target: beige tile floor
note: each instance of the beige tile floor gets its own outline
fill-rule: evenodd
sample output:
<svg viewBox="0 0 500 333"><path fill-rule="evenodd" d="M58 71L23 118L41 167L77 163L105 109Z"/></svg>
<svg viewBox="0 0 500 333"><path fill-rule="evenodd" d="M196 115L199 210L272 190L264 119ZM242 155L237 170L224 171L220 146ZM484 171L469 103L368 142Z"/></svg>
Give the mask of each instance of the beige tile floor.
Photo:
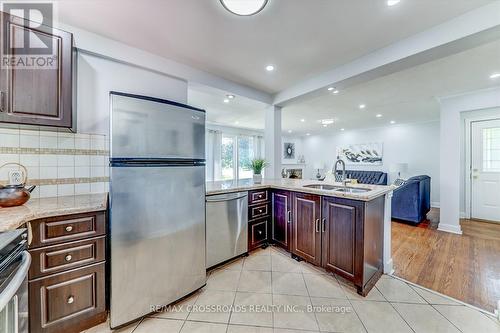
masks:
<svg viewBox="0 0 500 333"><path fill-rule="evenodd" d="M248 258L238 260L210 273L206 287L189 298L179 303L177 311L160 313L146 318L128 327L112 332L127 333L192 333L286 333L309 332L411 332L422 333L443 332L500 333L500 323L494 318L435 293L416 287L398 279L384 275L366 298L357 295L353 286L338 276L334 276L308 264L291 259L290 255L272 247L252 253ZM227 306L218 312L212 313L202 310L194 311L191 306L203 307L209 305ZM84 332L86 333L110 333L106 323ZM286 305L290 311L284 311Z"/></svg>

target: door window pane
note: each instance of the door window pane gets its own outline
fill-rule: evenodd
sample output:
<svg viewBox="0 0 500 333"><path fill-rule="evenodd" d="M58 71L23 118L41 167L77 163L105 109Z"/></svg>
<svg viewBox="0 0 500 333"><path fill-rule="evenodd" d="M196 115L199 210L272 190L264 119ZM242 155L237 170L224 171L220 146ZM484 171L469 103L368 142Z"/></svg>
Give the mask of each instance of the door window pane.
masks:
<svg viewBox="0 0 500 333"><path fill-rule="evenodd" d="M253 174L251 167L251 160L255 157L254 141L252 137L246 136L240 136L238 139L238 164L239 168L238 177L240 179L247 179L252 178Z"/></svg>
<svg viewBox="0 0 500 333"><path fill-rule="evenodd" d="M234 159L235 151L235 143L234 137L228 136L222 136L221 155L221 171L223 180L230 180L235 178L235 157Z"/></svg>
<svg viewBox="0 0 500 333"><path fill-rule="evenodd" d="M500 128L487 128L483 130L483 172L500 172Z"/></svg>

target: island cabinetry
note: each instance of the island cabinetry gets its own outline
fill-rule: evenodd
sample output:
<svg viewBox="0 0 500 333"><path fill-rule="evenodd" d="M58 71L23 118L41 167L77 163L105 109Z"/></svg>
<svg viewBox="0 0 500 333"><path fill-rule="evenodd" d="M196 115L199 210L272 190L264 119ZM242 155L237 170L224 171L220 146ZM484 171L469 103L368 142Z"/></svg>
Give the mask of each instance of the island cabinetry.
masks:
<svg viewBox="0 0 500 333"><path fill-rule="evenodd" d="M362 202L329 197L324 197L322 204L322 266L327 269L336 273L352 281L361 283L360 279L362 270L363 260L362 253L363 239L363 221L364 203Z"/></svg>
<svg viewBox="0 0 500 333"><path fill-rule="evenodd" d="M261 246L268 244L270 231L271 209L269 191L265 189L263 190L259 190L249 191L248 196L248 251L251 251Z"/></svg>
<svg viewBox="0 0 500 333"><path fill-rule="evenodd" d="M290 252L291 235L292 231L292 193L288 191L274 190L271 195L272 208L271 239L272 242Z"/></svg>
<svg viewBox="0 0 500 333"><path fill-rule="evenodd" d="M293 219L292 246L291 253L315 265L321 265L321 231L320 227L321 217L321 196L297 192L293 194Z"/></svg>

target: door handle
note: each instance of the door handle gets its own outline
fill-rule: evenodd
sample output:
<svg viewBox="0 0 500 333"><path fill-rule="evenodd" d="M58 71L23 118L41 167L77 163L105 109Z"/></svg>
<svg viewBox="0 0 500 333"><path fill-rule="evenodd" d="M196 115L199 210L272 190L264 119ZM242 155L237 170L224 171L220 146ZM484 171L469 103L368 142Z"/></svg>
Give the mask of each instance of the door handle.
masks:
<svg viewBox="0 0 500 333"><path fill-rule="evenodd" d="M315 230L318 234L320 231L320 227L319 222L320 224L320 219L316 219L315 224Z"/></svg>
<svg viewBox="0 0 500 333"><path fill-rule="evenodd" d="M326 230L326 218L323 218L322 221L322 232L324 233Z"/></svg>
<svg viewBox="0 0 500 333"><path fill-rule="evenodd" d="M287 221L289 225L291 222L291 210L288 210L287 213Z"/></svg>

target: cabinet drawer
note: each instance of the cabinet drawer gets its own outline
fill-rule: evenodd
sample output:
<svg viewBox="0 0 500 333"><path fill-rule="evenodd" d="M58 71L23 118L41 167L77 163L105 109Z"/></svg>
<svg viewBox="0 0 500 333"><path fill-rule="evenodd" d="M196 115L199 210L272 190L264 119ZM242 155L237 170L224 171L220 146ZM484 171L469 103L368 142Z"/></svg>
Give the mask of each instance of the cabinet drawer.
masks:
<svg viewBox="0 0 500 333"><path fill-rule="evenodd" d="M105 234L105 212L95 212L91 213L79 214L48 218L37 220L30 222L32 234L32 240L29 248L34 248L42 246L57 244L65 242L88 238L99 236Z"/></svg>
<svg viewBox="0 0 500 333"><path fill-rule="evenodd" d="M34 249L29 251L32 256L32 262L29 273L29 280L50 274L57 273L67 270L99 262L105 260L105 236L102 237L51 246Z"/></svg>
<svg viewBox="0 0 500 333"><path fill-rule="evenodd" d="M269 215L269 205L267 204L263 204L261 205L257 205L249 207L249 220L251 220L265 216Z"/></svg>
<svg viewBox="0 0 500 333"><path fill-rule="evenodd" d="M268 201L268 191L266 190L258 190L256 191L250 191L249 194L249 204L261 203L262 202Z"/></svg>
<svg viewBox="0 0 500 333"><path fill-rule="evenodd" d="M30 333L47 332L78 332L106 319L105 302L105 264L102 263L58 274L29 282L29 293Z"/></svg>
<svg viewBox="0 0 500 333"><path fill-rule="evenodd" d="M268 219L257 221L249 224L249 250L255 249L268 241Z"/></svg>

